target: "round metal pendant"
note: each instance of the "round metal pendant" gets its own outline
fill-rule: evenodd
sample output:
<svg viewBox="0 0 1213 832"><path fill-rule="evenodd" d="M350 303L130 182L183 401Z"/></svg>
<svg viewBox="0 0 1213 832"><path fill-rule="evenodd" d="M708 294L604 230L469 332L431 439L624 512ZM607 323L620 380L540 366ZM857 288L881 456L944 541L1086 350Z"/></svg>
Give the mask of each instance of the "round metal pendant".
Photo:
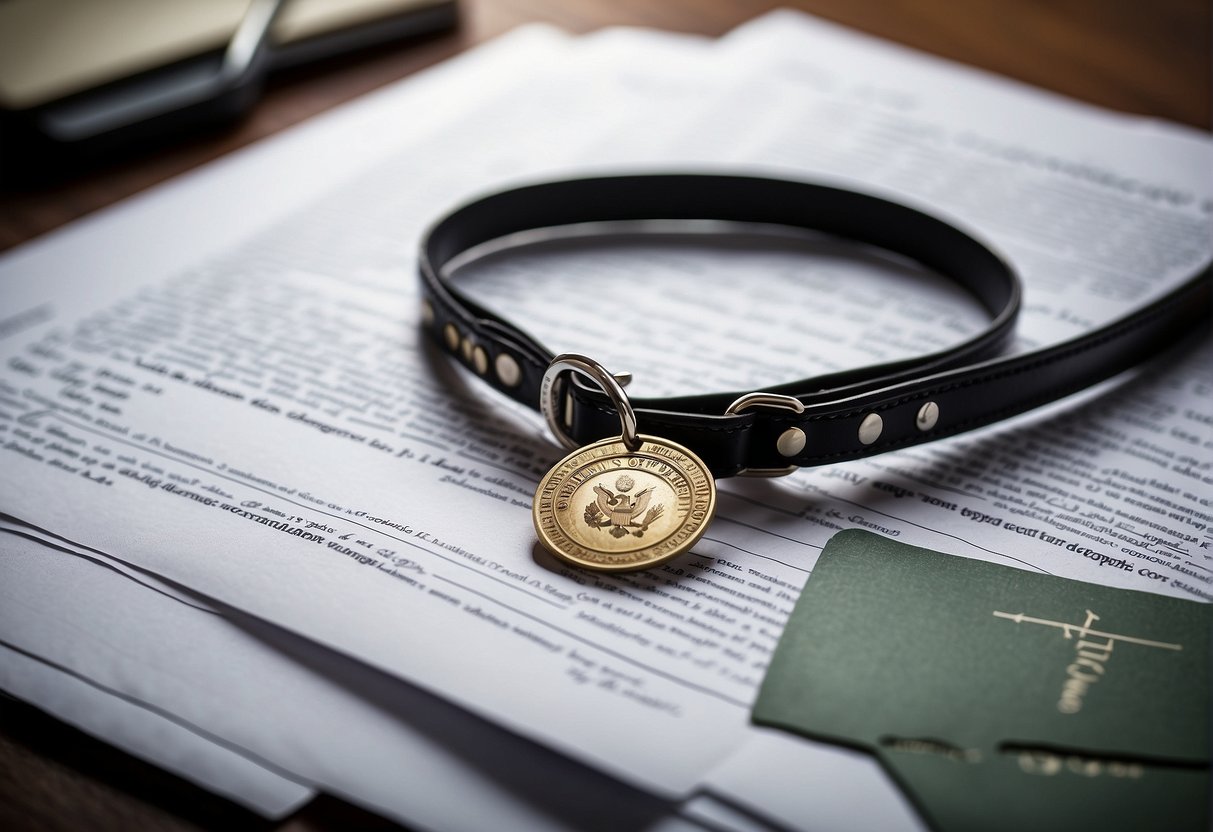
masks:
<svg viewBox="0 0 1213 832"><path fill-rule="evenodd" d="M716 496L713 478L699 458L680 444L642 434L640 448L630 452L621 439L606 439L581 448L561 460L540 482L533 504L533 519L538 538L550 552L566 561L591 570L622 571L645 569L688 551L704 534L714 512Z"/></svg>

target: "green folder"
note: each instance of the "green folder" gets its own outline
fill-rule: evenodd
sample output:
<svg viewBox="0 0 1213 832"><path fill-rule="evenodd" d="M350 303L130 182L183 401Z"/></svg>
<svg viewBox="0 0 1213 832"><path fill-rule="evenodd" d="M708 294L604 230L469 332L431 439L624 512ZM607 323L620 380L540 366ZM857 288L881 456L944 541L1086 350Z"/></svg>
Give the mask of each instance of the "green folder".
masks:
<svg viewBox="0 0 1213 832"><path fill-rule="evenodd" d="M941 830L1209 829L1210 605L1069 580L937 553L857 530L838 533L825 548L797 604L769 668L752 716L755 722L871 751L877 756L933 828Z"/></svg>

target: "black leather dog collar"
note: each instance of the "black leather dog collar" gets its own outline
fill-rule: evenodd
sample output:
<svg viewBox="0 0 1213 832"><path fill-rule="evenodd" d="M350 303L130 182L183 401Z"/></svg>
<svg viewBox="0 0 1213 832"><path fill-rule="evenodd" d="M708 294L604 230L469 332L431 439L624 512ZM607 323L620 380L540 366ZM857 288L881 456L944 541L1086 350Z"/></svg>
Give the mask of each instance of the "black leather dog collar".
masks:
<svg viewBox="0 0 1213 832"><path fill-rule="evenodd" d="M739 403L745 391L632 401L640 433L664 437L694 451L717 478L751 472L783 473L793 468L855 459L979 428L1078 391L1143 361L1209 320L1213 278L1209 265L1159 300L1086 334L1042 350L998 358L1011 338L1020 302L1019 281L1003 260L971 236L941 220L905 206L865 194L809 183L756 177L682 174L605 177L544 183L498 193L459 207L435 224L422 240L419 266L424 297L424 325L438 341L501 392L537 410L543 376L555 355L521 330L470 300L445 278L442 266L472 247L519 232L583 223L634 220L718 220L791 226L827 233L902 254L949 278L973 295L992 317L982 333L946 351L783 384ZM583 385L564 384L571 401L564 429L579 444L619 434L619 417L604 395Z"/></svg>

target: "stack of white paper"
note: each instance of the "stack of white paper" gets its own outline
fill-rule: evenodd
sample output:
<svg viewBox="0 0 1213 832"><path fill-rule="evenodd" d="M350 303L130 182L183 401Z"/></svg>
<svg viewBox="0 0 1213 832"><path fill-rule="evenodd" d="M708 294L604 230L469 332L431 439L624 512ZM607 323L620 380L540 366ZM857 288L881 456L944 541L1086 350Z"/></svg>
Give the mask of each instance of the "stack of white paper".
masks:
<svg viewBox="0 0 1213 832"><path fill-rule="evenodd" d="M274 818L323 790L423 829L916 829L916 813L866 755L750 727L748 711L781 628L823 545L836 528L863 527L942 551L1107 584L1207 600L1213 592L1213 426L1209 343L1013 423L921 448L764 482L721 483L719 517L693 554L647 574L591 576L557 563L534 545L529 498L541 473L561 455L536 416L483 389L418 334L413 252L424 225L461 199L520 181L619 170L730 170L819 179L896 196L963 224L1004 251L1026 281L1020 348L1067 338L1159 294L1210 257L1213 143L1197 132L1100 111L788 13L772 13L714 42L648 31L614 29L575 39L546 28L527 28L15 251L0 260L0 688ZM980 312L931 275L824 240L660 239L537 246L469 265L457 280L558 352L578 351L635 374L637 395L753 388L953 343L981 324Z"/></svg>

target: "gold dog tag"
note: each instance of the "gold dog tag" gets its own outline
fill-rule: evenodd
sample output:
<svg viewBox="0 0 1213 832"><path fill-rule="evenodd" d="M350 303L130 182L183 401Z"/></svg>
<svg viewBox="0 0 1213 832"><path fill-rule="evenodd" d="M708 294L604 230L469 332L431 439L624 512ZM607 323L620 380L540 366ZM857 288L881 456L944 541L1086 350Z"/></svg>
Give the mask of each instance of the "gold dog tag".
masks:
<svg viewBox="0 0 1213 832"><path fill-rule="evenodd" d="M533 504L533 521L539 539L551 553L575 565L599 571L626 571L648 568L688 551L703 535L714 513L716 496L713 477L699 458L680 444L641 434L639 448L630 451L622 438L602 440L574 451L554 466L540 482Z"/></svg>

